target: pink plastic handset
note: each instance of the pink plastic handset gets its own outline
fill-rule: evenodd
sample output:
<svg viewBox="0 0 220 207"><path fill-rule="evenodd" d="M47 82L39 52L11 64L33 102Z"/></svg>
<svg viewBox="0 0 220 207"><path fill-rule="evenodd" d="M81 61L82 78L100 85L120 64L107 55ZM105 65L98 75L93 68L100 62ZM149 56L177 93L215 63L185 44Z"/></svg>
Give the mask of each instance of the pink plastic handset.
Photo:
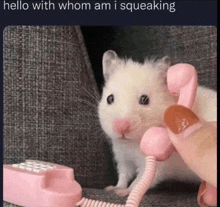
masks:
<svg viewBox="0 0 220 207"><path fill-rule="evenodd" d="M171 94L179 94L179 99L177 104L179 104L189 108L192 108L195 99L197 87L197 76L195 68L191 65L187 64L176 64L168 69L167 75L167 79L168 89ZM166 129L161 127L153 127L146 131L143 137L141 142L140 147L143 153L147 156L154 156L158 161L163 161L169 158L169 157L175 149L169 139Z"/></svg>
<svg viewBox="0 0 220 207"><path fill-rule="evenodd" d="M179 99L177 104L182 105L188 108L192 108L195 99L197 88L197 74L195 69L192 65L186 64L178 64L169 68L167 75L168 91L169 89L170 94L179 94Z"/></svg>
<svg viewBox="0 0 220 207"><path fill-rule="evenodd" d="M3 170L3 200L20 206L37 207L75 207L77 202L81 201L82 195L82 189L80 185L74 180L74 176L73 169L68 167L51 163L38 161L34 160L26 160L26 162L24 163L9 165L4 165Z"/></svg>

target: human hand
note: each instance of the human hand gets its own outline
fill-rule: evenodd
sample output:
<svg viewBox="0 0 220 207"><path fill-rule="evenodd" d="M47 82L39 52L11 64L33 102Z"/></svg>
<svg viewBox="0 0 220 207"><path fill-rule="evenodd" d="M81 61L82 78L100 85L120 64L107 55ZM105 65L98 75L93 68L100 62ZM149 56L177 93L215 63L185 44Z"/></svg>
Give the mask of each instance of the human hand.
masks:
<svg viewBox="0 0 220 207"><path fill-rule="evenodd" d="M216 122L206 122L198 119L198 117L189 109L183 106L179 105L173 105L168 108L165 112L164 117L165 122L168 127L168 131L169 137L172 143L184 161L192 171L194 171L203 181L199 189L198 198L198 202L200 206L217 206L217 129Z"/></svg>

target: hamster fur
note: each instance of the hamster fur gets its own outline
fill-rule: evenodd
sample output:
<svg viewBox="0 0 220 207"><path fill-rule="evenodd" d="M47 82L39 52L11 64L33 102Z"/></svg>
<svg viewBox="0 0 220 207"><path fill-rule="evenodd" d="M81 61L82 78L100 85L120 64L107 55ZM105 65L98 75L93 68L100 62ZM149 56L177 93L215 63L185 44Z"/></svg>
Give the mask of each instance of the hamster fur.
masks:
<svg viewBox="0 0 220 207"><path fill-rule="evenodd" d="M109 186L105 190L113 191L120 196L127 196L140 178L145 168L145 157L140 150L139 145L142 137L146 130L153 126L165 126L163 119L164 113L168 106L172 105L177 103L178 97L174 97L169 94L166 82L166 72L170 65L169 57L165 57L157 61L151 60L146 60L144 64L139 63L129 59L128 60L120 59L114 51L110 50L103 54L103 71L105 83L101 100L98 107L98 112L101 125L103 129L111 141L114 157L117 163L118 178L118 182L116 186ZM169 159L163 162L157 162L157 172L152 187L164 180L169 178L174 179L192 181L199 181L199 179L185 164L177 152L174 152ZM217 119L216 92L212 90L199 86L197 90L197 97L193 109L200 118L209 121L214 121ZM129 131L121 133L114 129L113 123L115 119L123 119L129 122ZM140 100L143 95L149 99L144 105ZM129 187L128 184L135 176Z"/></svg>

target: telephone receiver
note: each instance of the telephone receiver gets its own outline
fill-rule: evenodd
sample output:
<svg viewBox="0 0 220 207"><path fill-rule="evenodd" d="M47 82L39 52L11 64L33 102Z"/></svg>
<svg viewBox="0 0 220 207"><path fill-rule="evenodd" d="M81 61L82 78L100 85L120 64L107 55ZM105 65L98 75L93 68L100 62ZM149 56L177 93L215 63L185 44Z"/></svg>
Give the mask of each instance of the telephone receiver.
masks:
<svg viewBox="0 0 220 207"><path fill-rule="evenodd" d="M182 64L177 64L169 68L167 74L167 83L169 92L171 95L175 95L179 94L178 105L182 105L186 107L191 109L193 105L195 99L197 88L197 74L195 69L191 64L186 64L180 63ZM145 132L141 141L140 147L143 153L147 156L153 156L159 161L163 161L169 158L171 154L176 150L169 139L167 129L162 127L152 127Z"/></svg>

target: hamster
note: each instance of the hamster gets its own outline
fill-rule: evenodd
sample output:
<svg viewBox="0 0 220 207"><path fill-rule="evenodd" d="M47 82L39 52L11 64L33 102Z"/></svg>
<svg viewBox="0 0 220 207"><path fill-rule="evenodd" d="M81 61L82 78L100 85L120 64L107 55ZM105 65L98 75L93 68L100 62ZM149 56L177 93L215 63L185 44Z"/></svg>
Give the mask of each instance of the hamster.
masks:
<svg viewBox="0 0 220 207"><path fill-rule="evenodd" d="M109 50L103 54L103 72L105 83L102 96L98 106L98 113L101 126L111 141L114 158L117 163L118 181L116 186L108 186L105 190L112 191L120 196L126 196L130 193L132 189L137 183L142 175L145 168L145 157L139 147L141 139L146 130L153 126L166 127L163 118L164 112L169 106L177 103L178 98L170 95L167 87L166 78L167 69L170 67L170 59L166 56L159 60L146 60L143 64L135 62L131 59L120 59L114 51ZM166 179L174 179L192 181L199 181L199 179L185 164L177 152L174 152L169 159L163 162L157 162L157 169L154 181L152 187ZM197 97L193 109L200 118L209 121L214 121L217 119L216 92L212 90L199 86L197 90Z"/></svg>

